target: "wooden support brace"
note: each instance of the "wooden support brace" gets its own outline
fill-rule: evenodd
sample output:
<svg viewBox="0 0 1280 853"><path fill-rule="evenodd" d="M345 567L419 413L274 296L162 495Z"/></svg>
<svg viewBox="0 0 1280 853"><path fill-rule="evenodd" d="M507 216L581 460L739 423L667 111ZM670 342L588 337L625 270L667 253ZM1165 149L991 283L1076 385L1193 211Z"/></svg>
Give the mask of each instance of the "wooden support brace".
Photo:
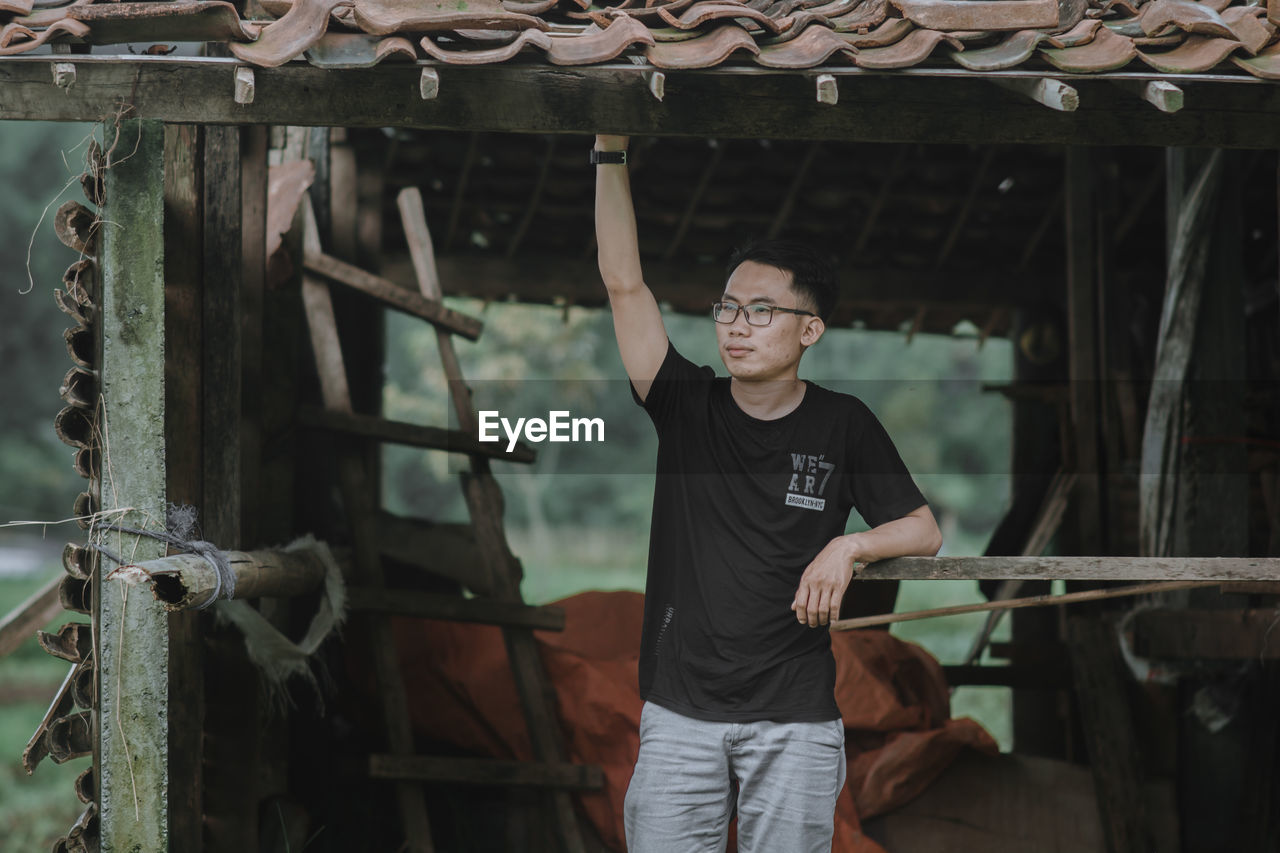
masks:
<svg viewBox="0 0 1280 853"><path fill-rule="evenodd" d="M255 96L255 77L253 69L246 67L237 67L234 74L234 98L236 103L244 105L253 103Z"/></svg>
<svg viewBox="0 0 1280 853"><path fill-rule="evenodd" d="M1022 78L994 79L992 82L1001 87L1018 93L1055 110L1067 112L1075 111L1079 105L1079 96L1076 89L1053 78Z"/></svg>
<svg viewBox="0 0 1280 853"><path fill-rule="evenodd" d="M431 100L437 98L439 94L440 78L437 70L429 67L424 67L421 72L419 84L419 91L421 99L426 100Z"/></svg>
<svg viewBox="0 0 1280 853"><path fill-rule="evenodd" d="M69 89L76 83L76 67L73 63L55 62L52 67L53 81L58 88Z"/></svg>
<svg viewBox="0 0 1280 853"><path fill-rule="evenodd" d="M838 101L838 84L836 78L830 74L821 74L816 79L816 99L818 103L835 106Z"/></svg>
<svg viewBox="0 0 1280 853"><path fill-rule="evenodd" d="M1184 102L1184 94L1182 89L1175 85L1163 80L1148 81L1134 80L1113 80L1116 86L1134 95L1151 104L1157 109L1165 113L1174 113L1182 109Z"/></svg>

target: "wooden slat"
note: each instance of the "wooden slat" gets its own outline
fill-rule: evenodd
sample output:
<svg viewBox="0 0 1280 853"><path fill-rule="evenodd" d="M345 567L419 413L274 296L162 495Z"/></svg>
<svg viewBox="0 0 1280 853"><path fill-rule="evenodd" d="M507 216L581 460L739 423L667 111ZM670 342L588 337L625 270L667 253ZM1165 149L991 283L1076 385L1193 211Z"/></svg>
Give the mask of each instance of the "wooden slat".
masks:
<svg viewBox="0 0 1280 853"><path fill-rule="evenodd" d="M1187 558L1165 557L1087 557L903 557L886 560L866 566L859 571L857 579L961 580L966 579L1050 579L1123 581L1196 580L1232 582L1239 581L1273 581L1280 577L1280 558Z"/></svg>
<svg viewBox="0 0 1280 853"><path fill-rule="evenodd" d="M581 790L597 790L603 787L603 773L598 766L577 765L565 763L538 763L500 760L376 754L369 757L368 773L373 778L513 787L521 786Z"/></svg>
<svg viewBox="0 0 1280 853"><path fill-rule="evenodd" d="M7 656L27 640L35 637L37 631L57 616L62 609L59 594L59 590L63 575L59 574L0 619L0 658Z"/></svg>
<svg viewBox="0 0 1280 853"><path fill-rule="evenodd" d="M1146 610L1135 614L1133 623L1135 652L1141 656L1165 659L1268 660L1280 659L1280 616L1274 608L1245 610Z"/></svg>
<svg viewBox="0 0 1280 853"><path fill-rule="evenodd" d="M329 281L352 288L380 301L388 307L422 319L438 327L473 341L479 338L483 325L481 321L445 307L436 299L424 298L388 280L326 254L307 252L304 261L305 269Z"/></svg>
<svg viewBox="0 0 1280 853"><path fill-rule="evenodd" d="M523 442L518 442L513 452L506 453L508 439L503 435L498 442L480 442L476 435L457 430L411 424L358 413L330 411L313 407L301 407L298 412L299 423L304 426L339 432L372 440L457 453L475 454L510 462L531 463L536 460L536 453Z"/></svg>
<svg viewBox="0 0 1280 853"><path fill-rule="evenodd" d="M557 631L563 630L565 619L563 608L519 604L482 598L465 598L455 595L434 594L417 590L397 589L376 589L351 587L347 589L348 605L352 610L414 616L453 621Z"/></svg>

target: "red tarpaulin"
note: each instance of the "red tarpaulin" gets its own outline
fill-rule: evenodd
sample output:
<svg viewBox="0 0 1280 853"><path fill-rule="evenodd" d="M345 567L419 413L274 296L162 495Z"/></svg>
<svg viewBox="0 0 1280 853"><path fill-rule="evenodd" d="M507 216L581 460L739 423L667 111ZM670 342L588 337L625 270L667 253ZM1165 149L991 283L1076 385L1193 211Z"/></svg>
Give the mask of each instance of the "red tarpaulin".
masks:
<svg viewBox="0 0 1280 853"><path fill-rule="evenodd" d="M846 729L849 778L837 804L834 853L883 853L882 848L861 833L860 821L899 806L921 792L965 746L996 753L996 743L974 720L949 718L949 696L939 663L922 649L879 630L832 633L837 669L836 695ZM586 592L556 603L567 612L564 632L537 632L547 672L554 685L570 761L601 766L605 775L604 790L580 794L579 803L607 845L623 852L623 800L637 752L641 702L638 691L637 662L644 596L631 592ZM424 736L492 757L532 760L533 756L499 628L398 617L393 620L415 729Z"/></svg>

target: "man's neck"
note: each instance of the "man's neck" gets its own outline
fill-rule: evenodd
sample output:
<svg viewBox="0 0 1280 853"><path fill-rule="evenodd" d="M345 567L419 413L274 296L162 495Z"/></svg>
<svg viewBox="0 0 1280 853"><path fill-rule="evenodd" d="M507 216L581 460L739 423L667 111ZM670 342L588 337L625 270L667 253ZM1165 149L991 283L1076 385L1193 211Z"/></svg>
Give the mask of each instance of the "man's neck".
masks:
<svg viewBox="0 0 1280 853"><path fill-rule="evenodd" d="M806 389L806 384L793 375L790 379L752 381L731 378L730 389L734 401L743 412L752 417L761 420L773 420L783 417L796 409L803 399Z"/></svg>

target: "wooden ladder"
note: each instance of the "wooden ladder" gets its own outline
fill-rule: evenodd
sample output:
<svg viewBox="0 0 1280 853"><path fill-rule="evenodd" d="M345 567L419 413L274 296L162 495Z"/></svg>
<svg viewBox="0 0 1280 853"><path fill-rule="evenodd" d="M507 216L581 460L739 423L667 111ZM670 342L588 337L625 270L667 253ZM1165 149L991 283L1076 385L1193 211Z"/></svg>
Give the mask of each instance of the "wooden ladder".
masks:
<svg viewBox="0 0 1280 853"><path fill-rule="evenodd" d="M468 453L470 470L462 475L462 485L486 589L487 599L386 589L381 561L388 529L410 523L381 514L360 444L347 442L338 455L340 485L352 534L357 582L347 596L352 610L361 612L370 643L390 753L370 756L369 775L394 782L408 850L423 853L433 850L422 782L482 783L546 789L561 850L583 853L587 850L569 793L571 789L599 789L604 782L600 767L569 764L555 710L555 696L537 649L533 629L563 629L563 610L525 605L520 594L521 564L510 552L503 527L503 498L489 467L490 456L531 463L535 455L524 445L508 455L497 445L477 441L477 416L453 346L453 334L476 340L482 328L479 321L445 308L420 193L409 187L397 199L420 290L416 293L323 253L311 208L305 205L303 302L321 386L324 409L302 413L302 423L360 438ZM389 618L393 613L501 625L535 759L534 763L477 759L435 758L415 755L406 694ZM406 424L354 412L329 288L332 283L354 288L391 308L419 317L435 326L440 356L459 425L457 431Z"/></svg>

